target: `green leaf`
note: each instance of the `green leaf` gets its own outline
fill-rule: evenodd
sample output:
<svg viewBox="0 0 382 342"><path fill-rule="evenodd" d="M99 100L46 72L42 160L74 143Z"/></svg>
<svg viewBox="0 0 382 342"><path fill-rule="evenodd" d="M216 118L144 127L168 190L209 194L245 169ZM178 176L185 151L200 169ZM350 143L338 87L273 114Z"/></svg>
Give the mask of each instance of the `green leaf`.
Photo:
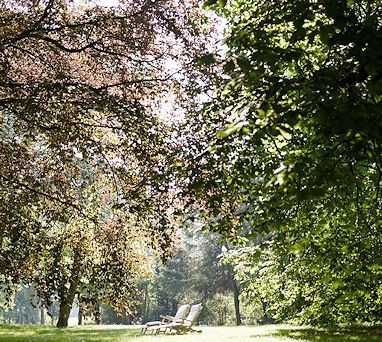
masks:
<svg viewBox="0 0 382 342"><path fill-rule="evenodd" d="M204 54L206 55L202 55L202 56L195 59L194 62L197 65L207 65L214 64L216 62L215 58L213 54Z"/></svg>
<svg viewBox="0 0 382 342"><path fill-rule="evenodd" d="M251 64L249 60L244 58L239 58L238 57L237 62L242 71L246 73L247 72L251 70L252 68Z"/></svg>
<svg viewBox="0 0 382 342"><path fill-rule="evenodd" d="M241 130L241 128L249 124L249 121L243 121L239 122L233 123L222 129L217 132L217 135L216 133L217 138L222 139L231 135Z"/></svg>
<svg viewBox="0 0 382 342"><path fill-rule="evenodd" d="M123 203L117 203L113 205L113 209L120 209L124 207L126 205Z"/></svg>
<svg viewBox="0 0 382 342"><path fill-rule="evenodd" d="M304 247L299 243L294 243L296 244L289 245L288 248L289 252L296 254L304 250Z"/></svg>
<svg viewBox="0 0 382 342"><path fill-rule="evenodd" d="M343 286L344 285L342 281L338 280L337 280L335 281L334 281L332 285L333 289L336 289Z"/></svg>
<svg viewBox="0 0 382 342"><path fill-rule="evenodd" d="M223 70L228 73L233 71L235 68L235 63L233 61L229 61L223 66Z"/></svg>
<svg viewBox="0 0 382 342"><path fill-rule="evenodd" d="M206 0L204 4L204 6L208 7L211 6L215 5L218 1L219 0Z"/></svg>

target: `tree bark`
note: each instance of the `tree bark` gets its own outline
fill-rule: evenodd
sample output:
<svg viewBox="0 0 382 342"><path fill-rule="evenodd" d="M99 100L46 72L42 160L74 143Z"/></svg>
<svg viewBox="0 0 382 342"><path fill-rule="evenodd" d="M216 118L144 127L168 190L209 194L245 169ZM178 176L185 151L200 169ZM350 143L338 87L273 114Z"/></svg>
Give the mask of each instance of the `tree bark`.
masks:
<svg viewBox="0 0 382 342"><path fill-rule="evenodd" d="M81 297L79 293L77 294L78 306L78 325L82 325L83 321L83 311L81 303Z"/></svg>
<svg viewBox="0 0 382 342"><path fill-rule="evenodd" d="M143 315L144 321L147 321L147 316L148 308L147 303L148 305L147 301L148 293L148 282L146 282L145 285L144 297L143 306Z"/></svg>
<svg viewBox="0 0 382 342"><path fill-rule="evenodd" d="M45 324L45 316L44 305L41 305L40 310L40 324L43 325Z"/></svg>
<svg viewBox="0 0 382 342"><path fill-rule="evenodd" d="M81 307L79 308L78 317L78 325L82 325L83 321L83 313Z"/></svg>
<svg viewBox="0 0 382 342"><path fill-rule="evenodd" d="M78 325L82 325L83 321L83 316L82 311L79 311L78 316Z"/></svg>
<svg viewBox="0 0 382 342"><path fill-rule="evenodd" d="M62 293L61 298L59 312L59 318L57 323L57 327L67 327L68 325L68 321L70 313L77 289L79 283L79 279L77 274L74 279L73 279L71 283L68 291L62 291L65 293Z"/></svg>
<svg viewBox="0 0 382 342"><path fill-rule="evenodd" d="M100 306L101 305L98 304L94 305L95 310L96 310L94 315L95 323L96 325L100 325L101 324L100 311Z"/></svg>
<svg viewBox="0 0 382 342"><path fill-rule="evenodd" d="M62 297L59 310L59 315L57 325L57 327L67 327L68 325L68 321L71 309L71 305L67 299Z"/></svg>
<svg viewBox="0 0 382 342"><path fill-rule="evenodd" d="M271 317L268 316L267 311L268 304L266 300L261 296L259 294L260 301L261 301L263 316L260 323L263 324L267 324L274 323L275 320Z"/></svg>
<svg viewBox="0 0 382 342"><path fill-rule="evenodd" d="M239 296L240 292L236 281L234 280L233 279L232 283L234 298L235 311L236 319L236 325L238 326L242 324L240 312L240 305Z"/></svg>
<svg viewBox="0 0 382 342"><path fill-rule="evenodd" d="M267 302L265 301L261 298L262 309L263 313L263 318L266 322L268 318L267 311Z"/></svg>
<svg viewBox="0 0 382 342"><path fill-rule="evenodd" d="M236 320L236 325L238 326L242 324L240 312L240 303L239 299L240 291L237 283L235 279L235 272L233 267L232 264L229 268L230 275L234 297L235 314ZM227 241L225 241L224 246L225 246L227 251L229 251L230 250L229 245Z"/></svg>

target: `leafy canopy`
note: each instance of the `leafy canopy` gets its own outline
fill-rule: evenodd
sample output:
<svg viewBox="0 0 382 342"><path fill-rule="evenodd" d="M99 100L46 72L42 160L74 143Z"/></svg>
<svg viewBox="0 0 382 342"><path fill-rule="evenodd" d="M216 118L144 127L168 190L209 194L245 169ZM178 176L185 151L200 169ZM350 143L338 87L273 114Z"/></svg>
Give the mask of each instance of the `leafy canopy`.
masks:
<svg viewBox="0 0 382 342"><path fill-rule="evenodd" d="M187 152L194 169L188 175L191 191L195 191L206 207L210 217L209 226L238 241L250 240L249 244L258 247L244 251L251 263L244 279L250 283L259 285L256 276L269 285L263 294L272 305L272 313L281 319L293 318L312 323L337 323L343 321L377 321L380 308L380 243L381 201L380 197L382 125L381 114L382 66L381 5L374 1L278 1L238 0L225 3L206 2L226 18L228 25L225 41L228 51L223 59L216 57L223 72L213 99L200 114L207 126L188 118L200 141L193 142L200 150L196 153Z"/></svg>

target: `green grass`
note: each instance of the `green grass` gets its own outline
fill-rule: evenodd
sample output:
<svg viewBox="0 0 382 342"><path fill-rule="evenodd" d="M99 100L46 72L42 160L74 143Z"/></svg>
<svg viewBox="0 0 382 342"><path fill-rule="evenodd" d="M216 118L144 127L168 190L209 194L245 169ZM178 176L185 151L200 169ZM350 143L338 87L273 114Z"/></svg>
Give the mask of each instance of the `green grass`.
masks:
<svg viewBox="0 0 382 342"><path fill-rule="evenodd" d="M192 333L180 336L174 336L161 334L160 336L140 336L138 328L127 326L90 326L71 327L64 329L60 329L47 326L25 325L0 325L0 341L7 341L11 342L22 341L52 341L56 342L65 341L133 341L142 342L151 341L170 342L181 341L189 342L193 341L208 342L244 342L249 341L253 342L292 341L323 341L327 342L348 341L382 341L382 327L371 327L369 328L363 327L328 329L315 329L307 327L298 327L287 325L277 325L242 327L202 327L200 333Z"/></svg>

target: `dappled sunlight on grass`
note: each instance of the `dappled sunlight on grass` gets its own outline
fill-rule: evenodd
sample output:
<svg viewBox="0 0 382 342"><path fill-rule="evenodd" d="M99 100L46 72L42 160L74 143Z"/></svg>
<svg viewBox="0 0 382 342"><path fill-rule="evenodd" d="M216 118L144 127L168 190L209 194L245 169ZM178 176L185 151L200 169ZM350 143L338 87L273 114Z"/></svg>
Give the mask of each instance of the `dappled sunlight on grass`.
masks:
<svg viewBox="0 0 382 342"><path fill-rule="evenodd" d="M156 336L149 335L141 336L139 328L128 326L79 326L62 329L48 326L24 325L11 325L9 326L0 326L0 341L8 341L12 342L27 341L108 341L165 342L169 341L173 342L178 341L190 342L194 341L201 342L237 342L262 342L325 341L329 342L348 341L362 342L371 341L382 341L382 327L373 327L369 328L363 327L323 329L317 329L287 325L250 326L234 327L197 327L202 331L199 333L195 332L183 335L182 336L163 334Z"/></svg>

